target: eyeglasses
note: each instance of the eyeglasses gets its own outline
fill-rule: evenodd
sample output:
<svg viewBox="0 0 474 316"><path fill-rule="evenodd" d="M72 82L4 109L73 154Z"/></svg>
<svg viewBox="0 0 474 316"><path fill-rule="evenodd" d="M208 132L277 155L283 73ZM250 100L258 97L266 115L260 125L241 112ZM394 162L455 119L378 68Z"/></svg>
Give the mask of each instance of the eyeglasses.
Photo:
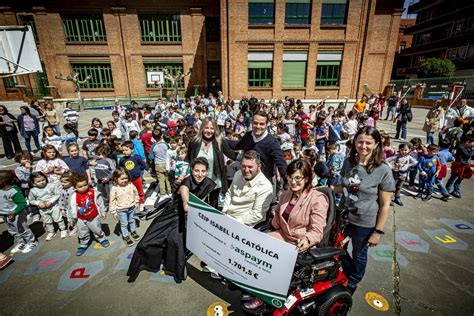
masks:
<svg viewBox="0 0 474 316"><path fill-rule="evenodd" d="M292 176L287 176L288 183L289 182L294 181L298 183L299 183L305 179L304 177L300 176L290 177Z"/></svg>

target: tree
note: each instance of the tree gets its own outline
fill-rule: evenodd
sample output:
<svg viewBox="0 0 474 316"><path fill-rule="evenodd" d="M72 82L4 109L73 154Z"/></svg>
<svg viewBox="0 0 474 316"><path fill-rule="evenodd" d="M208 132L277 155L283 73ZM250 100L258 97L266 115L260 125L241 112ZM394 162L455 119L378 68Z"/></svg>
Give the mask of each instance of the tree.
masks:
<svg viewBox="0 0 474 316"><path fill-rule="evenodd" d="M420 66L419 75L421 77L427 78L434 77L449 77L454 76L456 68L455 64L451 60L435 58L430 58L423 61Z"/></svg>

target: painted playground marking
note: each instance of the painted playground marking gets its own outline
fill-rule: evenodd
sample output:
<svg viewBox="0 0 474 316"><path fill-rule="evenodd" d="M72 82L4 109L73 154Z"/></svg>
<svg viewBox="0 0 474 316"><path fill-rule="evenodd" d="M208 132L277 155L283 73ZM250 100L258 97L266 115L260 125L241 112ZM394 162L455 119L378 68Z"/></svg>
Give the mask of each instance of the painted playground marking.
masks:
<svg viewBox="0 0 474 316"><path fill-rule="evenodd" d="M389 309L389 304L387 300L381 295L377 293L373 292L367 292L365 295L365 299L369 306L378 311L388 311Z"/></svg>
<svg viewBox="0 0 474 316"><path fill-rule="evenodd" d="M445 229L440 229L430 230L424 229L425 233L437 244L445 248L453 250L467 250L469 246L468 244L450 232Z"/></svg>
<svg viewBox="0 0 474 316"><path fill-rule="evenodd" d="M472 224L464 220L455 219L451 219L441 218L440 221L454 231L460 233L474 234L474 224Z"/></svg>
<svg viewBox="0 0 474 316"><path fill-rule="evenodd" d="M369 255L375 260L381 262L392 262L393 260L393 246L388 244L380 244L376 246L369 248ZM397 249L397 261L399 265L404 267L408 266L409 262Z"/></svg>
<svg viewBox="0 0 474 316"><path fill-rule="evenodd" d="M403 247L408 250L414 252L428 253L430 248L430 244L419 237L417 234L405 231L397 231L395 235L396 242Z"/></svg>
<svg viewBox="0 0 474 316"><path fill-rule="evenodd" d="M129 247L122 252L117 258L116 263L114 267L114 270L127 270L129 266L135 250L136 246L132 246L134 247Z"/></svg>
<svg viewBox="0 0 474 316"><path fill-rule="evenodd" d="M104 262L101 260L97 261L88 263L76 263L65 272L61 277L59 281L57 289L60 291L73 291L79 288L88 282L96 276L100 272L104 269Z"/></svg>
<svg viewBox="0 0 474 316"><path fill-rule="evenodd" d="M120 238L114 235L111 235L107 237L111 245L107 248L103 248L100 244L100 243L94 241L93 243L87 250L84 254L84 256L96 256L105 254L109 254L113 252L119 246L120 242L119 243Z"/></svg>
<svg viewBox="0 0 474 316"><path fill-rule="evenodd" d="M25 254L21 252L18 252L14 254L11 254L10 251L11 249L8 250L5 254L10 256L16 261L20 262L25 261L31 257L39 251L44 242L43 241L39 241L36 247L33 248L30 252Z"/></svg>
<svg viewBox="0 0 474 316"><path fill-rule="evenodd" d="M52 272L58 270L70 257L70 253L66 250L56 252L49 252L44 255L33 261L27 269L24 274L27 275L32 275L41 273L46 272Z"/></svg>
<svg viewBox="0 0 474 316"><path fill-rule="evenodd" d="M157 272L152 274L149 279L151 281L156 281L171 284L177 284L174 279L174 278L172 274L169 274L163 270L163 266L162 265L160 271Z"/></svg>

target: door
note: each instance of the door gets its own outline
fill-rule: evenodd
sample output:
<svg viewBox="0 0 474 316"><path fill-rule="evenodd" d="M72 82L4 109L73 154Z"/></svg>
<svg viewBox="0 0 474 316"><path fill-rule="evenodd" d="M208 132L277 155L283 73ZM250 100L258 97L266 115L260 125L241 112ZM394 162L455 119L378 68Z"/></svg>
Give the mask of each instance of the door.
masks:
<svg viewBox="0 0 474 316"><path fill-rule="evenodd" d="M221 85L220 74L221 76L220 67L220 61L208 61L207 64L207 77L208 93L213 93L214 96L217 96L219 90L220 92L221 89Z"/></svg>

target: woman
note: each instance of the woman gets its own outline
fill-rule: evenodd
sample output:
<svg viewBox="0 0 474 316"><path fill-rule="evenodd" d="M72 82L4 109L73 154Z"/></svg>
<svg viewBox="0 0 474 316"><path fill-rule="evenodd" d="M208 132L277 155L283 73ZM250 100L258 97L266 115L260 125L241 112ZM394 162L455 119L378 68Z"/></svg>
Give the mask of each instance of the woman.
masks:
<svg viewBox="0 0 474 316"><path fill-rule="evenodd" d="M15 122L17 122L16 118L8 112L8 109L4 105L0 105L0 136L2 137L2 141L4 149L5 155L7 159L11 159L15 157L15 153L22 150L18 137L18 131Z"/></svg>
<svg viewBox="0 0 474 316"><path fill-rule="evenodd" d="M335 187L334 191L342 194L341 206L349 210L349 223L345 233L352 238L352 256L346 255L343 259L343 270L349 280L348 289L353 293L362 279L366 270L368 247L378 246L387 219L392 195L395 189L394 181L390 167L383 162L383 145L380 133L374 128L366 126L360 129L354 137L354 143L350 151L349 157L345 160L341 172L342 182Z"/></svg>
<svg viewBox="0 0 474 316"><path fill-rule="evenodd" d="M160 270L162 263L166 266L166 270L174 273L176 282L181 282L185 277L184 273L186 262L185 258L186 226L186 220L190 193L194 194L198 198L206 202L210 192L214 189L215 183L207 177L209 164L205 158L196 158L191 164L191 176L186 177L181 183L179 188L174 193L172 199L165 203L162 209L162 213L153 220L146 232L137 246L127 273L129 277L128 282L134 282L141 270L156 272Z"/></svg>
<svg viewBox="0 0 474 316"><path fill-rule="evenodd" d="M32 137L36 147L36 152L40 150L41 148L38 137L40 128L38 118L30 112L30 108L26 106L22 106L20 109L21 113L17 119L19 126L19 130L20 134L25 140L25 144L27 148L28 152L32 152L30 141Z"/></svg>
<svg viewBox="0 0 474 316"><path fill-rule="evenodd" d="M45 118L48 123L48 125L52 127L57 135L60 135L60 128L59 123L60 125L60 120L55 109L53 104L49 102L46 106L45 112Z"/></svg>
<svg viewBox="0 0 474 316"><path fill-rule="evenodd" d="M45 113L43 108L39 103L37 100L32 100L30 104L30 108L29 108L31 115L34 115L37 119L39 124L40 130L43 130L46 123Z"/></svg>
<svg viewBox="0 0 474 316"><path fill-rule="evenodd" d="M203 157L207 159L209 163L209 169L208 173L210 178L216 183L215 189L211 192L210 199L210 205L217 209L218 205L218 199L220 191L225 192L228 190L227 181L221 181L227 179L227 169L224 160L224 154L229 158L236 161L236 153L230 148L225 140L220 133L215 120L207 116L202 122L201 127L198 133L195 137L189 144L187 159L188 162L192 162L196 157Z"/></svg>
<svg viewBox="0 0 474 316"><path fill-rule="evenodd" d="M425 122L423 127L423 131L427 132L426 133L427 144L434 144L434 133L438 131L439 131L440 125L440 121L444 116L444 110L441 106L441 101L437 100L432 108L430 109L425 118Z"/></svg>
<svg viewBox="0 0 474 316"><path fill-rule="evenodd" d="M312 187L313 171L309 163L302 159L297 159L290 164L286 170L286 174L289 189L281 193L279 201L275 209L275 215L271 224L276 230L269 233L271 236L297 246L299 253L304 252L311 248L315 247L322 240L324 227L326 226L326 218L329 206L328 200L326 196ZM264 304L262 300L255 297L253 297L244 303L245 308L252 310L257 310Z"/></svg>
<svg viewBox="0 0 474 316"><path fill-rule="evenodd" d="M408 102L405 98L401 100L400 108L395 118L396 124L397 122L396 129L396 134L395 138L398 139L405 141L406 140L407 128L407 123L411 121L413 117L411 107L408 103ZM399 138L400 134L401 131L401 138Z"/></svg>

